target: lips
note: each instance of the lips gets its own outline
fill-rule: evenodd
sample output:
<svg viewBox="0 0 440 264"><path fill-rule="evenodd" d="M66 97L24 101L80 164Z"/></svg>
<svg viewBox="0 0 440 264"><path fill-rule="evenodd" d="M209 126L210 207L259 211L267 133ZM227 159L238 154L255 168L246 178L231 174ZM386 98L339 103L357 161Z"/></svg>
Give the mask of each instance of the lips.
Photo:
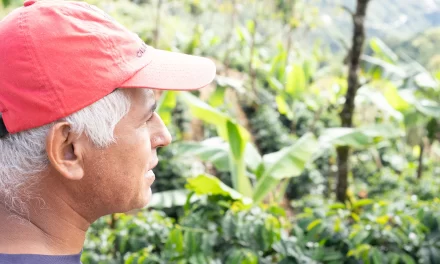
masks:
<svg viewBox="0 0 440 264"><path fill-rule="evenodd" d="M155 160L149 170L153 170L158 164L158 159L155 159Z"/></svg>
<svg viewBox="0 0 440 264"><path fill-rule="evenodd" d="M156 158L153 163L152 165L145 175L145 178L149 180L150 184L150 185L154 182L155 178L155 174L154 174L153 170L158 164L158 159Z"/></svg>

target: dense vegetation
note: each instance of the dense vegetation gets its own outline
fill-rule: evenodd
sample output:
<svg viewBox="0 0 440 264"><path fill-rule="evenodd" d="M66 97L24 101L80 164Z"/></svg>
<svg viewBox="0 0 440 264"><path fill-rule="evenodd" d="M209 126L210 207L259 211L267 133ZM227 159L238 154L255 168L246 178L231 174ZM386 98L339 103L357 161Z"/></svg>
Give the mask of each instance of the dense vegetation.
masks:
<svg viewBox="0 0 440 264"><path fill-rule="evenodd" d="M215 60L218 67L218 75L213 85L196 93L163 92L160 98L158 111L172 132L174 143L161 150L153 201L148 209L104 217L94 224L89 232L82 259L86 263L440 263L440 133L440 54L436 46L440 45L438 22L432 13L425 14L407 1L372 1L365 23L367 37L362 49L351 125L342 127L340 114L344 107L349 84L347 80L351 59L347 54L353 47L350 13L356 8L356 1L335 1L348 6L346 10L329 1L264 1L240 0L206 1L189 0L181 1L143 0L131 1L92 1L151 44L160 48L207 56ZM335 193L341 172L338 153L341 148L348 149L348 187L343 198ZM395 16L403 13L409 21L404 31L387 27L387 16ZM330 6L337 16L331 26L323 14ZM0 17L20 3L4 1L10 7L0 11Z"/></svg>

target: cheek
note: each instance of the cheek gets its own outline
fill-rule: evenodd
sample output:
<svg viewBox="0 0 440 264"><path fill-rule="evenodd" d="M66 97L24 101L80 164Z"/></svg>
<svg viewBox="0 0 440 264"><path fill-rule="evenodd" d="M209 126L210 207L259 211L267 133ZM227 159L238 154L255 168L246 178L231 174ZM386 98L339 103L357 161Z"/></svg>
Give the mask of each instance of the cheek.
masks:
<svg viewBox="0 0 440 264"><path fill-rule="evenodd" d="M139 129L131 139L127 140L124 148L121 154L120 152L121 157L125 157L120 165L124 167L126 171L136 174L140 173L144 173L147 171L138 171L141 170L145 170L148 168L151 157L151 147L150 138L147 129Z"/></svg>

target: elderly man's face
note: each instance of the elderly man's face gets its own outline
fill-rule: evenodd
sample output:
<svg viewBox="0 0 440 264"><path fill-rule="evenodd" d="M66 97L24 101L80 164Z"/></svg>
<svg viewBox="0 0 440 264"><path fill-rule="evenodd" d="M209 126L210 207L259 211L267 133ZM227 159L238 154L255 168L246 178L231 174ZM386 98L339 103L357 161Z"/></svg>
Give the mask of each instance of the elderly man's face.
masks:
<svg viewBox="0 0 440 264"><path fill-rule="evenodd" d="M70 197L76 197L74 202L77 206L78 211L84 210L85 215L96 214L95 217L116 212L124 212L134 209L144 207L149 201L151 197L151 186L154 180L154 175L151 170L158 164L157 148L168 145L171 141L171 137L158 114L153 111L156 102L152 91L141 89L125 89L124 91L131 99L131 110L117 125L115 131L116 142L103 150L87 143L82 155L84 174L81 180L69 187Z"/></svg>

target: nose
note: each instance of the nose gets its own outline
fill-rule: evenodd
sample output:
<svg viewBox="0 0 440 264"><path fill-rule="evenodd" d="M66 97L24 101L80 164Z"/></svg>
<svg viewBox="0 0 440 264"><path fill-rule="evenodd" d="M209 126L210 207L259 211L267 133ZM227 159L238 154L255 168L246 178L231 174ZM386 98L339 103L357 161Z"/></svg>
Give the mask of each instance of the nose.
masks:
<svg viewBox="0 0 440 264"><path fill-rule="evenodd" d="M152 146L153 148L164 147L170 144L172 140L172 137L168 129L165 125L163 121L157 113L155 113L158 124L157 125L157 129L156 133L154 133L152 140Z"/></svg>

